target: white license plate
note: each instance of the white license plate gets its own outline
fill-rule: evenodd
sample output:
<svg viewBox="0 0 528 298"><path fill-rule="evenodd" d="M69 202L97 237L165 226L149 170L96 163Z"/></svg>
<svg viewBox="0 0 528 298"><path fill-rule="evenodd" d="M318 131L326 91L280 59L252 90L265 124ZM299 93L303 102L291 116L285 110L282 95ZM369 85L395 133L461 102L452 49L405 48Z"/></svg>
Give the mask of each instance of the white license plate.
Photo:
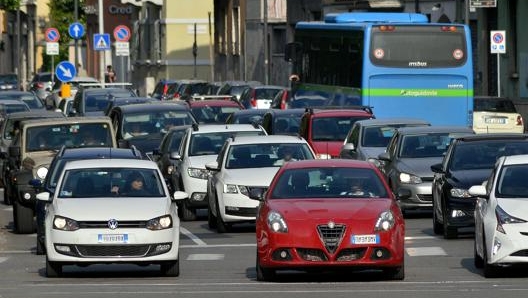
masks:
<svg viewBox="0 0 528 298"><path fill-rule="evenodd" d="M128 234L98 234L98 242L101 243L128 243Z"/></svg>
<svg viewBox="0 0 528 298"><path fill-rule="evenodd" d="M351 242L353 244L379 244L380 242L379 235L352 235Z"/></svg>
<svg viewBox="0 0 528 298"><path fill-rule="evenodd" d="M486 123L493 124L504 124L506 123L506 119L502 118L486 118L485 121Z"/></svg>

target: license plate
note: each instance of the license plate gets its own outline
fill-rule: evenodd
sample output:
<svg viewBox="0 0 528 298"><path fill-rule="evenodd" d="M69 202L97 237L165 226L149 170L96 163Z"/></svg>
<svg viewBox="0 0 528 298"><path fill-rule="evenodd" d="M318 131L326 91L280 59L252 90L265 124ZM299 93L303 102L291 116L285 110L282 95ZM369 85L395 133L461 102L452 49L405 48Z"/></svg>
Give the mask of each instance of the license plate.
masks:
<svg viewBox="0 0 528 298"><path fill-rule="evenodd" d="M98 234L98 242L101 243L128 243L128 234Z"/></svg>
<svg viewBox="0 0 528 298"><path fill-rule="evenodd" d="M351 242L353 244L379 244L380 242L379 235L352 235Z"/></svg>
<svg viewBox="0 0 528 298"><path fill-rule="evenodd" d="M506 123L506 119L502 118L486 118L485 121L486 123L493 124L504 124Z"/></svg>

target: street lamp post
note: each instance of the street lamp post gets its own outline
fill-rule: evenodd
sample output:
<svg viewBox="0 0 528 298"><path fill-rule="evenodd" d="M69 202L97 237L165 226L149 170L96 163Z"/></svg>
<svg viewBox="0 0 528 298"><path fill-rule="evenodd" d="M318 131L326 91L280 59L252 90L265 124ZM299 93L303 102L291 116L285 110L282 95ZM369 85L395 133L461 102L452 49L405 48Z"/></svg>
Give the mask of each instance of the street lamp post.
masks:
<svg viewBox="0 0 528 298"><path fill-rule="evenodd" d="M102 87L103 88L105 88L105 60L104 62L105 55L104 51L100 51L99 56L99 74ZM99 34L103 34L104 32L104 28L103 7L103 0L98 0L98 16L99 30Z"/></svg>

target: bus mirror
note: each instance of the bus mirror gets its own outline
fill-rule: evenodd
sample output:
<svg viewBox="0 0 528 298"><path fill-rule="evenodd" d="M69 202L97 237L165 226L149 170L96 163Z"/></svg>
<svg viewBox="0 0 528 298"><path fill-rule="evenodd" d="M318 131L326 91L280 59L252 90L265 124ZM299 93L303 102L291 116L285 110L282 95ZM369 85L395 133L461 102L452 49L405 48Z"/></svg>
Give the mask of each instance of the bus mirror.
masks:
<svg viewBox="0 0 528 298"><path fill-rule="evenodd" d="M284 59L288 62L297 62L300 57L302 53L302 44L297 42L292 42L294 43L288 43L286 46Z"/></svg>

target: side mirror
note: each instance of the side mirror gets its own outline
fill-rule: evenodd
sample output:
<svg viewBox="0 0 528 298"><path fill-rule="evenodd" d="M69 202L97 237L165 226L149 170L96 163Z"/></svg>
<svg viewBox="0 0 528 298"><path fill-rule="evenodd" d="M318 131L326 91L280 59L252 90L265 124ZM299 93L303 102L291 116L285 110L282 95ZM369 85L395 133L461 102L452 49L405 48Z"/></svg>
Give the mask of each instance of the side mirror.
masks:
<svg viewBox="0 0 528 298"><path fill-rule="evenodd" d="M489 196L487 195L486 188L484 185L473 185L475 186L471 186L468 190L468 193L472 196L486 198L486 200Z"/></svg>
<svg viewBox="0 0 528 298"><path fill-rule="evenodd" d="M36 194L36 199L42 201L48 202L51 201L51 197L49 192L43 192Z"/></svg>
<svg viewBox="0 0 528 298"><path fill-rule="evenodd" d="M383 161L389 161L390 163L390 157L388 153L387 152L383 152L385 153L382 153L378 155L378 159L382 160Z"/></svg>
<svg viewBox="0 0 528 298"><path fill-rule="evenodd" d="M435 173L442 173L440 174L444 173L443 169L442 168L442 164L440 163L436 164L430 166L431 170Z"/></svg>
<svg viewBox="0 0 528 298"><path fill-rule="evenodd" d="M205 167L207 170L214 171L219 171L220 169L217 161L212 161L214 162L210 162L206 164L205 163Z"/></svg>
<svg viewBox="0 0 528 298"><path fill-rule="evenodd" d="M344 143L342 150L353 152L357 150L356 149L353 143L346 143L345 145Z"/></svg>
<svg viewBox="0 0 528 298"><path fill-rule="evenodd" d="M173 195L172 199L175 200L183 200L189 197L189 196L186 192L180 191L176 191Z"/></svg>
<svg viewBox="0 0 528 298"><path fill-rule="evenodd" d="M177 160L181 160L181 156L178 151L172 151L170 154L170 159Z"/></svg>

